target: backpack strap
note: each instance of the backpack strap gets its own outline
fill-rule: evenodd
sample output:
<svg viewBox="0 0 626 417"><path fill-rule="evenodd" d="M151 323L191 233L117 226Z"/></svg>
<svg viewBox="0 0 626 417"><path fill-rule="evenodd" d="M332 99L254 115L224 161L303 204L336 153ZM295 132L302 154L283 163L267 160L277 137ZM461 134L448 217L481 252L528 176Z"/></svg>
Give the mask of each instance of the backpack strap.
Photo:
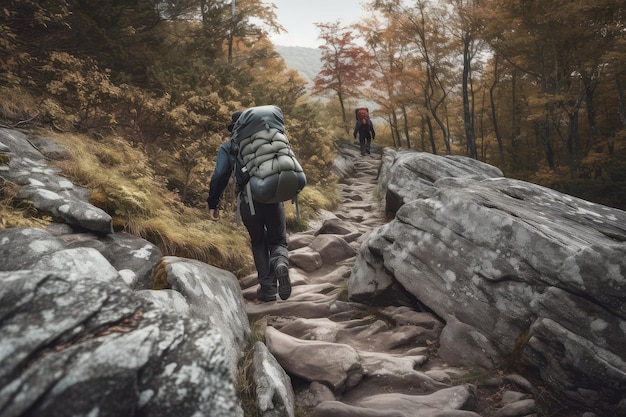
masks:
<svg viewBox="0 0 626 417"><path fill-rule="evenodd" d="M255 214L254 202L253 201L250 183L250 181L248 181L245 187L246 191L246 194L250 209L250 212L253 217Z"/></svg>
<svg viewBox="0 0 626 417"><path fill-rule="evenodd" d="M236 223L238 227L241 222L241 217L240 204L247 201L250 207L250 212L253 217L255 215L255 211L250 184L249 177L243 187L236 195ZM238 162L241 158L239 145L234 143L231 138L231 153L234 159L233 166L233 172L236 184L240 175L238 171ZM242 171L247 172L247 169L244 164ZM241 184L237 184L236 187L241 187Z"/></svg>
<svg viewBox="0 0 626 417"><path fill-rule="evenodd" d="M241 214L240 203L248 203L250 208L250 212L253 217L255 214L255 209L254 204L252 198L251 189L249 183L245 187L245 191L240 191L236 196L236 225L239 226L241 225Z"/></svg>
<svg viewBox="0 0 626 417"><path fill-rule="evenodd" d="M236 194L236 217L235 215L236 226L240 226L241 224L241 220L240 201L240 193Z"/></svg>

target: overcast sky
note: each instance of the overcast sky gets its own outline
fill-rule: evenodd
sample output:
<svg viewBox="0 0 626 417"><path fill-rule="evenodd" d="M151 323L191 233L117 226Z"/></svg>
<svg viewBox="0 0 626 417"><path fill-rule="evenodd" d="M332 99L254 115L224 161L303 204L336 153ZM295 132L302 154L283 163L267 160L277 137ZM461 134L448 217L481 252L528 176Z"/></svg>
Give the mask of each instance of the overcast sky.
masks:
<svg viewBox="0 0 626 417"><path fill-rule="evenodd" d="M279 23L289 32L278 35L272 34L270 38L274 44L286 46L302 46L316 48L323 44L318 38L319 32L314 23L328 23L340 20L342 25L346 26L355 22L366 13L361 4L364 0L264 0L265 3L272 3L277 6L275 10Z"/></svg>

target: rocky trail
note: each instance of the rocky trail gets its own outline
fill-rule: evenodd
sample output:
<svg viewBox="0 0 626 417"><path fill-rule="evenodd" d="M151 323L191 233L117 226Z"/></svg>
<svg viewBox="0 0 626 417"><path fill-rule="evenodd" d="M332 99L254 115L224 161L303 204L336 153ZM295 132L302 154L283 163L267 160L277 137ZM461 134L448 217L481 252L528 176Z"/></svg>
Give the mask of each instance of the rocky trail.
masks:
<svg viewBox="0 0 626 417"><path fill-rule="evenodd" d="M217 417L477 417L579 417L626 416L624 357L624 280L626 244L626 212L605 207L526 182L505 178L497 168L468 158L374 148L372 156L362 157L355 145L342 145L335 160L342 202L333 213L322 213L307 231L288 236L292 294L288 300L263 303L256 300L256 275L238 279L232 273L193 259L164 255L155 244L124 232L114 232L111 216L89 203L90 192L66 179L46 161L69 157L50 137L28 136L20 131L0 129L0 179L20 190L17 197L57 220L46 228L7 228L0 231L0 388L0 417L71 415L113 417L136 415L155 417L211 415Z"/></svg>
<svg viewBox="0 0 626 417"><path fill-rule="evenodd" d="M293 290L290 299L266 303L256 301L256 282L254 274L241 280L247 313L252 324L261 321L267 346L291 379L295 395L296 410L303 414L317 417L382 416L521 416L534 414L535 406L529 382L516 375L483 380L481 388L469 382L468 370L449 366L437 357L438 340L443 324L435 315L406 307L379 307L348 301L346 282L350 276L358 249L369 232L386 221L377 194L377 177L382 155L379 151L361 158L356 148L348 148L346 157L353 162L353 172L340 180L341 204L333 214L328 214L309 231L289 236L290 268Z"/></svg>

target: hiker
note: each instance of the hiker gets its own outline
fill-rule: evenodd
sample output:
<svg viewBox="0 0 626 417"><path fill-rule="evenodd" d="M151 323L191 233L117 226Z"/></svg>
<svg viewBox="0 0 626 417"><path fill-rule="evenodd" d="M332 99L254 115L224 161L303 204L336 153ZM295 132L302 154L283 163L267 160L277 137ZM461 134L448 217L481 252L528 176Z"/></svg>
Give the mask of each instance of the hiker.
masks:
<svg viewBox="0 0 626 417"><path fill-rule="evenodd" d="M287 247L285 213L283 202L264 204L254 201L252 207L249 203L248 197L243 195L240 184L236 185L237 202L243 222L250 236L252 252L258 276L257 300L265 302L275 301L277 290L281 299L287 300L291 293L291 286L288 268L288 251ZM210 180L209 193L207 200L211 220L219 220L219 204L220 198L230 179L235 162L236 155L231 150L233 141L229 140L221 145L218 152L215 169ZM231 133L242 112L238 111L232 114L231 121L227 128Z"/></svg>
<svg viewBox="0 0 626 417"><path fill-rule="evenodd" d="M355 140L358 132L359 138L361 155L370 155L370 150L371 140L375 140L375 133L372 121L369 116L369 112L367 108L359 108L355 110L356 120L353 135Z"/></svg>

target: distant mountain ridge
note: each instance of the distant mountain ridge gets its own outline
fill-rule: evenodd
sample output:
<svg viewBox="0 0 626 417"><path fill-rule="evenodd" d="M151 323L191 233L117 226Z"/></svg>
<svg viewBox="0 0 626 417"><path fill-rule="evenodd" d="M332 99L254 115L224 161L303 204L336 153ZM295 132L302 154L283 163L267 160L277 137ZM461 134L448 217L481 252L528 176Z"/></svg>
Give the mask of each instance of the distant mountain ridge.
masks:
<svg viewBox="0 0 626 417"><path fill-rule="evenodd" d="M318 74L321 68L321 56L322 52L320 49L316 48L293 46L285 46L275 45L275 49L283 58L287 67L296 70L311 84L316 75Z"/></svg>

